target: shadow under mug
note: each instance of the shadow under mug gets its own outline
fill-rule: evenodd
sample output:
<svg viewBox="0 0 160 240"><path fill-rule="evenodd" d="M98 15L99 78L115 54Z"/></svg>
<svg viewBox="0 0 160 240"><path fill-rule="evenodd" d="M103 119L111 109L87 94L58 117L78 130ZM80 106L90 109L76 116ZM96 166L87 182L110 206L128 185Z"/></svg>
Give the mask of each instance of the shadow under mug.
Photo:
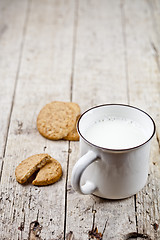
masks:
<svg viewBox="0 0 160 240"><path fill-rule="evenodd" d="M155 124L152 118L147 113L142 110L132 106L121 104L104 104L91 108L82 114L77 124L78 132L80 136L80 152L81 158L76 163L72 171L71 183L74 189L75 190L82 194L93 194L102 198L115 199L121 199L129 197L135 194L145 186L147 180L149 168L150 142L155 132ZM146 133L146 139L142 144L131 148L121 149L109 149L95 145L86 139L85 136L86 129L94 122L107 116L118 118L123 118L133 120L142 126Z"/></svg>

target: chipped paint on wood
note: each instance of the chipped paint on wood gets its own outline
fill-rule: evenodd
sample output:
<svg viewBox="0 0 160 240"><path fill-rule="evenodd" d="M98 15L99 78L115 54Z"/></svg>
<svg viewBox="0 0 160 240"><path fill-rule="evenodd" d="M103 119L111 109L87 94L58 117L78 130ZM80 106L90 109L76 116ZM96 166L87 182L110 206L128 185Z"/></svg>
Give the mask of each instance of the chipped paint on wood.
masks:
<svg viewBox="0 0 160 240"><path fill-rule="evenodd" d="M42 240L42 238L40 236L40 232L41 234L42 226L38 223L40 222L35 221L30 224L29 235L28 240Z"/></svg>

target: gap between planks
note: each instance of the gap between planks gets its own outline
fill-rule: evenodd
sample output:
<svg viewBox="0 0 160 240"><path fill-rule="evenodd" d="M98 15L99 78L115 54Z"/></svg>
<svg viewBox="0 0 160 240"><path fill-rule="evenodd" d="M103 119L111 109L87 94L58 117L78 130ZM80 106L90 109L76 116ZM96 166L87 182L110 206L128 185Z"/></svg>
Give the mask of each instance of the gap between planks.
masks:
<svg viewBox="0 0 160 240"><path fill-rule="evenodd" d="M125 17L126 19L124 5L124 0L121 0L120 8L121 12L121 18L122 32L122 36L124 47L124 54L125 70L126 83L127 89L127 98L128 104L130 104L130 100L129 85L129 80L128 67L128 63L127 48L127 41L126 30L126 26Z"/></svg>
<svg viewBox="0 0 160 240"><path fill-rule="evenodd" d="M129 105L130 103L130 97L129 86L129 82L128 65L128 61L127 48L127 44L126 27L126 22L125 20L126 18L124 6L124 0L121 0L120 8L121 12L121 19L122 31L122 35L124 47L124 53L125 69L126 84L127 88L127 99ZM138 227L137 214L137 210L136 195L134 195L134 199L135 213L135 217L136 229L138 235Z"/></svg>
<svg viewBox="0 0 160 240"><path fill-rule="evenodd" d="M71 69L72 69L71 73L70 82L70 100L72 103L73 96L73 92L74 74L75 59L76 51L76 46L77 36L78 20L78 16L79 0L77 0L76 2L75 0L74 16L74 20L73 25L74 23L73 30L73 38L72 55L72 64ZM71 149L71 145L69 140L68 142L68 151L67 168L66 176L65 189L65 205L64 222L64 240L66 239L66 231L67 213L67 190L68 180L69 168L69 164ZM68 240L68 237L67 238Z"/></svg>
<svg viewBox="0 0 160 240"><path fill-rule="evenodd" d="M70 83L70 100L72 103L73 95L73 91L74 75L74 68L75 64L76 48L77 36L78 20L78 14L79 4L79 0L76 0L75 2L74 17L73 35L73 39L72 54L72 68L70 80L71 80Z"/></svg>

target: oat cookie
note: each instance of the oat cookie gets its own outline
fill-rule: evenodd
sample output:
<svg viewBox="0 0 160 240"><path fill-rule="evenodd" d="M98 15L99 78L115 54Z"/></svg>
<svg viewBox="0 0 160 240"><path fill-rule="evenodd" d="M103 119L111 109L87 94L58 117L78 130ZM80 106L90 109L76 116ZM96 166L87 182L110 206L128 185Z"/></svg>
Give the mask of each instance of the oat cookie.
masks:
<svg viewBox="0 0 160 240"><path fill-rule="evenodd" d="M75 112L77 117L79 116L81 112L80 107L77 103L73 102L67 102L67 104L73 108Z"/></svg>
<svg viewBox="0 0 160 240"><path fill-rule="evenodd" d="M78 141L79 139L79 135L77 131L77 122L80 116L81 110L80 111L80 106L76 103L72 102L68 102L69 105L75 110L77 118L76 121L74 128L67 136L62 139L72 141Z"/></svg>
<svg viewBox="0 0 160 240"><path fill-rule="evenodd" d="M15 172L16 178L17 181L22 184L26 182L33 173L44 166L47 162L49 162L51 157L47 154L37 154L30 157L29 157L21 162L16 168Z"/></svg>
<svg viewBox="0 0 160 240"><path fill-rule="evenodd" d="M54 101L44 106L40 112L37 119L37 127L41 135L49 139L54 140L58 140L68 135L68 133L72 131L75 125L76 119L76 114L74 108L67 103L63 102Z"/></svg>
<svg viewBox="0 0 160 240"><path fill-rule="evenodd" d="M39 172L38 172L36 177L35 180L33 180L32 184L35 185L48 185L53 183L59 180L62 175L62 169L61 165L58 161L53 158L52 159L51 157L50 162L48 162L45 166L41 168Z"/></svg>
<svg viewBox="0 0 160 240"><path fill-rule="evenodd" d="M80 116L80 114L77 118L77 120L74 128L67 136L63 138L64 140L75 141L79 141L79 135L77 131L77 122Z"/></svg>

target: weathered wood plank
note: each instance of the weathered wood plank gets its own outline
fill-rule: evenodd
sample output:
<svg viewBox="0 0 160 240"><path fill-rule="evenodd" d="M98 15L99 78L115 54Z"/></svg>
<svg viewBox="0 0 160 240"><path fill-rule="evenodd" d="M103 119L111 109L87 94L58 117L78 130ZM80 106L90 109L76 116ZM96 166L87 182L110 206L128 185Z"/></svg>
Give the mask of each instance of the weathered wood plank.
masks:
<svg viewBox="0 0 160 240"><path fill-rule="evenodd" d="M160 108L159 104L160 82L159 61L158 57L159 49L159 31L158 27L160 20L159 10L160 10L158 1L124 1L124 7L126 23L126 41L127 63L128 67L129 89L130 103L139 107L147 111L155 119L157 127L156 137L154 137L151 154L150 168L150 172L147 184L142 191L137 194L136 202L137 220L137 231L140 233L147 234L152 239L160 239L160 230L159 226L160 222L160 169L158 168L158 164L160 155L159 148L159 114Z"/></svg>
<svg viewBox="0 0 160 240"><path fill-rule="evenodd" d="M128 99L126 70L124 40L122 21L121 5L120 1L101 1L100 5L98 1L79 1L77 16L77 28L74 71L73 88L73 101L78 101L83 111L92 106L104 103L128 103ZM95 224L101 234L105 228L103 239L111 239L118 240L123 238L126 234L136 231L134 197L120 201L112 201L106 200L93 196L84 196L74 192L70 185L71 173L73 167L79 156L79 143L71 143L71 147L72 151L70 155L67 204L67 215L66 232L73 232L75 239L88 239L88 234L92 227L94 213L95 215Z"/></svg>
<svg viewBox="0 0 160 240"><path fill-rule="evenodd" d="M51 1L53 0L42 1L34 0L30 2L28 20L25 36L21 62L12 114L7 143L1 182L1 189L2 193L1 198L1 239L27 239L30 235L29 231L31 222L36 221L43 227L40 235L42 239L63 239L64 229L65 205L65 192L68 154L68 141L50 141L42 137L38 132L36 128L36 121L37 115L41 108L47 103L53 100L61 100L70 101L70 81L72 65L72 54L74 11L74 1ZM20 161L33 154L46 152L55 158L62 164L63 172L63 177L59 182L50 186L42 187L35 187L30 184L22 186L16 182L14 172L15 168ZM19 15L19 8L17 8L15 15Z"/></svg>
<svg viewBox="0 0 160 240"><path fill-rule="evenodd" d="M0 19L1 17L0 26L0 87L1 91L0 96L0 124L1 128L0 147L0 159L2 159L0 165L1 169L1 163L3 168L3 163L2 163L5 152L5 148L8 132L9 123L10 119L10 116L12 109L14 97L14 93L17 80L17 75L19 71L20 60L21 58L21 53L23 45L23 35L25 28L26 23L28 2L27 0L21 1L17 0L13 1L9 1L2 0L0 3ZM17 7L22 10L17 15Z"/></svg>

